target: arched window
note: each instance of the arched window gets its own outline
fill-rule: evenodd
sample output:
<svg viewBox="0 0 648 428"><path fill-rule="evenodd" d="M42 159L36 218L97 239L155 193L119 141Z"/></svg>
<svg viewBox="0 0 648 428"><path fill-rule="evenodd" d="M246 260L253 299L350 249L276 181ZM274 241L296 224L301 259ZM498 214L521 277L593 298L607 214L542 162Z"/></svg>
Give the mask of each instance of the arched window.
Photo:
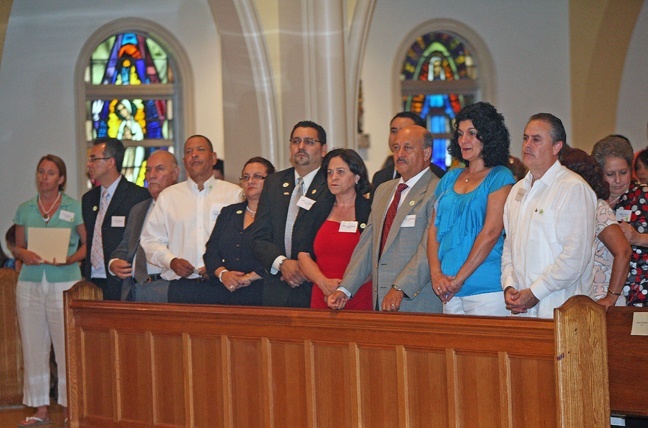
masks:
<svg viewBox="0 0 648 428"><path fill-rule="evenodd" d="M141 24L102 36L94 35L100 41L86 47L88 52L83 69L82 89L83 133L84 148L80 152L81 171L85 171L85 160L95 138L110 137L121 139L126 148L122 171L125 178L145 187L144 173L146 161L153 151L161 149L177 152L179 148L183 117L177 114L183 110L182 86L179 77L182 73L177 60L167 47L169 43L168 35L165 41L142 28ZM85 177L89 189L92 185Z"/></svg>
<svg viewBox="0 0 648 428"><path fill-rule="evenodd" d="M481 99L482 81L479 74L483 72L480 59L472 45L456 33L445 29L437 22L442 29L421 33L408 43L400 68L400 84L403 110L415 112L425 119L428 128L434 138L432 162L445 169L451 165L452 159L446 151L453 134L454 118L463 106L471 104ZM435 27L434 23L426 27ZM454 23L454 27L461 24Z"/></svg>

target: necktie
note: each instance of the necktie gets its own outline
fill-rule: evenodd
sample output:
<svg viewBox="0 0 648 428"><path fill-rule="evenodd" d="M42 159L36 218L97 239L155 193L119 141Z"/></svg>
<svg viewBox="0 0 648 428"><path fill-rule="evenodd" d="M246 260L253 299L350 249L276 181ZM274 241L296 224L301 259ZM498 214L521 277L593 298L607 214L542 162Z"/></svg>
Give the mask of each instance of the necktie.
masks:
<svg viewBox="0 0 648 428"><path fill-rule="evenodd" d="M299 210L299 206L297 204L300 198L304 194L303 183L303 178L299 177L296 185L293 191L291 198L287 216L286 220L285 235L285 242L286 256L291 259L291 250L293 227Z"/></svg>
<svg viewBox="0 0 648 428"><path fill-rule="evenodd" d="M393 222L397 212L401 197L402 192L408 187L406 184L402 183L398 185L392 201L389 207L384 221L382 234L381 239L380 254L382 254L385 244Z"/></svg>
<svg viewBox="0 0 648 428"><path fill-rule="evenodd" d="M144 251L142 247L138 243L138 247L136 251L134 273L134 278L138 284L143 284L148 282L149 277L147 267L146 256Z"/></svg>
<svg viewBox="0 0 648 428"><path fill-rule="evenodd" d="M102 226L107 208L108 204L108 191L104 189L100 203L99 211L95 222L91 253L91 264L97 269L104 265L104 260L102 236Z"/></svg>

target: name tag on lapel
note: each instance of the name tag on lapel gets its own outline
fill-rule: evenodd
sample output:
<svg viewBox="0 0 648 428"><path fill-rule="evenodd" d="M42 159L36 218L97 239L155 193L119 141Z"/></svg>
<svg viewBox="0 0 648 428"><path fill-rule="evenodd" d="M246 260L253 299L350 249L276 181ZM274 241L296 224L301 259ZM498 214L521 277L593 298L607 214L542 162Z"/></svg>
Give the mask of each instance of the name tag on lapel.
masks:
<svg viewBox="0 0 648 428"><path fill-rule="evenodd" d="M406 216L401 225L402 228L415 227L416 214L412 214Z"/></svg>
<svg viewBox="0 0 648 428"><path fill-rule="evenodd" d="M297 204L300 207L306 210L310 210L316 201L305 196L301 196Z"/></svg>
<svg viewBox="0 0 648 428"><path fill-rule="evenodd" d="M74 221L75 214L72 212L65 210L61 210L59 217L61 220L65 221L70 222Z"/></svg>
<svg viewBox="0 0 648 428"><path fill-rule="evenodd" d="M631 220L632 211L624 209L618 208L615 213L616 215L616 220L619 222L623 221L628 222L632 221Z"/></svg>
<svg viewBox="0 0 648 428"><path fill-rule="evenodd" d="M341 221L340 223L339 232L344 233L356 233L358 226L358 222L356 221Z"/></svg>
<svg viewBox="0 0 648 428"><path fill-rule="evenodd" d="M111 227L125 227L126 222L125 217L126 216L112 216L111 219Z"/></svg>

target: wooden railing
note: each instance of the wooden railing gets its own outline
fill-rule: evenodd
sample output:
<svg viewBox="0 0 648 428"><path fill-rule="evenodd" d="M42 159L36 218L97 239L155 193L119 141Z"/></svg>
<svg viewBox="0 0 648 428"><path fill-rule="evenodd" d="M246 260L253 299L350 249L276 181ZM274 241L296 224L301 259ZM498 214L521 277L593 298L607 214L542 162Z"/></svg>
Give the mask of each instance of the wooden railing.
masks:
<svg viewBox="0 0 648 428"><path fill-rule="evenodd" d="M22 351L16 311L16 288L18 275L14 269L0 268L0 405L14 405L22 403L23 369Z"/></svg>
<svg viewBox="0 0 648 428"><path fill-rule="evenodd" d="M89 283L80 283L66 293L66 313L69 405L72 426L150 426L251 427L430 427L467 426L496 427L577 426L598 427L609 426L605 323L605 311L586 297L574 298L557 311L556 320L405 314L365 313L194 305L146 304L79 300L100 297L102 293Z"/></svg>
<svg viewBox="0 0 648 428"><path fill-rule="evenodd" d="M610 407L615 414L648 417L648 380L646 376L646 367L648 367L648 336L631 335L634 313L648 313L648 308L618 307L613 307L608 310L607 317L607 330L609 373Z"/></svg>

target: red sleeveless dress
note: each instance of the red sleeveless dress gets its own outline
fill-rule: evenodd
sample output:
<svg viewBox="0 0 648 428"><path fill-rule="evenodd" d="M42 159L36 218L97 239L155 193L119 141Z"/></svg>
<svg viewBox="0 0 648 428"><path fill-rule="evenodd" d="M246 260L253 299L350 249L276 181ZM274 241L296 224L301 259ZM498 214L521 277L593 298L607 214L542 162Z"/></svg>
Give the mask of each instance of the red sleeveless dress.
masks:
<svg viewBox="0 0 648 428"><path fill-rule="evenodd" d="M313 248L317 265L326 278L342 278L345 270L351 258L352 253L360 239L360 230L353 233L339 232L340 223L326 220L320 228L314 241ZM356 294L346 304L345 309L352 310L373 310L371 280L362 285ZM323 292L315 283L312 289L311 308L328 309Z"/></svg>

